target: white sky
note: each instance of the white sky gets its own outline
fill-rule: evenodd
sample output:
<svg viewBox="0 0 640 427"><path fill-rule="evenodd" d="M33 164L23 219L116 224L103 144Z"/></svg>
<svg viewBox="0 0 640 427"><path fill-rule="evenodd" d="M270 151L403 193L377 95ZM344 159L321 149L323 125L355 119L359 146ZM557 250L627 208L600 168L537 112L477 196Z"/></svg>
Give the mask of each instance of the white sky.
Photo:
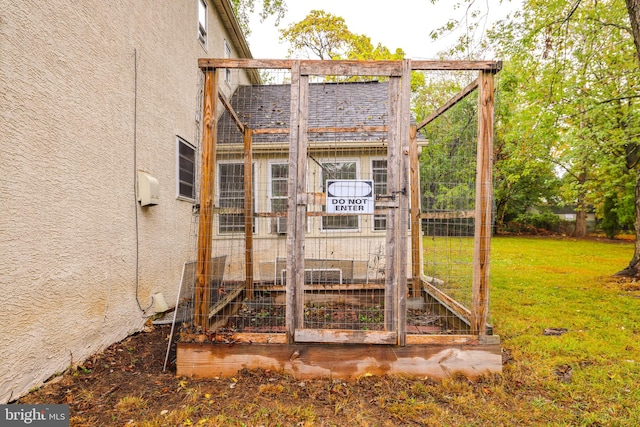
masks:
<svg viewBox="0 0 640 427"><path fill-rule="evenodd" d="M419 59L435 59L439 52L455 44L458 35L450 35L434 43L429 36L430 32L447 23L449 19L462 20L465 11L454 7L458 0L440 0L435 6L428 0L287 0L288 12L277 29L274 24L275 20L270 18L261 24L256 16L251 22L251 34L248 41L254 58L283 59L287 54L287 45L280 43L278 28L284 28L292 23L300 21L312 10L321 10L343 18L350 31L370 37L374 46L379 43L393 51L397 48L402 48L408 58ZM501 6L498 0L482 0L483 10L488 10L488 24L504 17L510 12L514 11L521 4L522 0L505 0ZM495 59L493 58L473 58L477 59Z"/></svg>

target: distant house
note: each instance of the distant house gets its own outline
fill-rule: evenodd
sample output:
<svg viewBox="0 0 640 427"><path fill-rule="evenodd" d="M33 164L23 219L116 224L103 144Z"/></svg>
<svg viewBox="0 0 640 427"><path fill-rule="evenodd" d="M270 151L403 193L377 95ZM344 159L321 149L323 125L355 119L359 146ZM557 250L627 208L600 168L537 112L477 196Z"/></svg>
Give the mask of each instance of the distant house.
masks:
<svg viewBox="0 0 640 427"><path fill-rule="evenodd" d="M13 400L67 367L142 328L148 316L158 309L159 292L170 305L175 300L183 263L193 257L193 207L196 195L196 153L201 134L202 74L196 61L201 57L252 57L227 0L177 0L157 2L49 1L27 0L3 3L0 31L0 126L3 138L0 166L0 254L2 315L0 357L0 404ZM220 91L229 96L238 84L258 83L255 73L228 70L221 78Z"/></svg>
<svg viewBox="0 0 640 427"><path fill-rule="evenodd" d="M387 195L387 134L381 129L388 124L388 82L370 81L366 82L333 82L313 83L309 85L309 102L307 174L307 193L326 195L328 180L373 180L375 196ZM259 133L261 129L276 130L289 130L291 85L285 84L238 86L229 102L239 121L254 130L253 143L253 240L255 272L257 279L264 282L282 282L287 229L288 133ZM320 200L308 206L306 238L306 257L320 264L320 260L350 260L352 265L340 280L372 280L381 276L376 270L374 259L384 253L386 230L386 212L378 209L373 215L350 215L334 216L322 215L326 208ZM243 256L244 234L244 156L243 133L239 131L231 113L224 111L218 124L215 204L221 213L214 217L214 255L228 255L231 250ZM231 275L227 279L242 279L242 262L229 265ZM354 237L358 237L358 252L354 254Z"/></svg>

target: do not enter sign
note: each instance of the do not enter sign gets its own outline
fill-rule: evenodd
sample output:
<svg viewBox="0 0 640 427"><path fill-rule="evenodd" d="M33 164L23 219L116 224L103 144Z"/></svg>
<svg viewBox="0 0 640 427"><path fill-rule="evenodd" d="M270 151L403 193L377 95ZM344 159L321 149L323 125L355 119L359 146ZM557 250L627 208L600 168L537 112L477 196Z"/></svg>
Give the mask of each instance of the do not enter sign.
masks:
<svg viewBox="0 0 640 427"><path fill-rule="evenodd" d="M373 180L327 180L326 205L326 212L340 214L374 214L374 187Z"/></svg>

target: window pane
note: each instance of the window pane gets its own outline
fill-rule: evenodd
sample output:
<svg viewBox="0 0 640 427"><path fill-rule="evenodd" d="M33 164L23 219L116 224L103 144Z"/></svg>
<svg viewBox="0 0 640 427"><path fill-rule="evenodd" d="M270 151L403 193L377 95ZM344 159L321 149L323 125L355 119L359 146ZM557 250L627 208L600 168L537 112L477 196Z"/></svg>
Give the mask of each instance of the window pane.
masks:
<svg viewBox="0 0 640 427"><path fill-rule="evenodd" d="M219 177L219 207L229 209L236 212L221 214L219 216L219 233L244 232L244 214L242 211L245 205L244 184L244 164L240 163L236 164L227 164L223 163L218 165ZM255 204L252 209L255 211ZM255 226L255 217L254 219L254 228Z"/></svg>
<svg viewBox="0 0 640 427"><path fill-rule="evenodd" d="M387 160L372 160L372 175L374 182L374 191L376 195L387 194ZM386 215L374 215L374 230L386 230Z"/></svg>
<svg viewBox="0 0 640 427"><path fill-rule="evenodd" d="M184 197L192 199L195 197L194 191L195 181L195 149L185 142L179 139L178 142L178 174L177 178L178 182L178 195Z"/></svg>

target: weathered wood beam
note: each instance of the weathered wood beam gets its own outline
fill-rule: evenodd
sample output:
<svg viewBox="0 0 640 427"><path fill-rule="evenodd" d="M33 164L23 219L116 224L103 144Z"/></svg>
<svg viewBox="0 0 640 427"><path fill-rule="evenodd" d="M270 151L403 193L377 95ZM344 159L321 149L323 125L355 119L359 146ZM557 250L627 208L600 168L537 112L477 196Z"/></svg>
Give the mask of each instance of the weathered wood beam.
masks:
<svg viewBox="0 0 640 427"><path fill-rule="evenodd" d="M307 133L347 133L370 132L388 132L388 126L358 126L356 127L330 127L308 128ZM290 128L260 128L252 130L255 135L261 134L287 134L290 132Z"/></svg>
<svg viewBox="0 0 640 427"><path fill-rule="evenodd" d="M326 329L298 329L295 334L295 341L299 343L322 343L320 342L328 343L361 344L396 344L398 337L395 331L348 330Z"/></svg>
<svg viewBox="0 0 640 427"><path fill-rule="evenodd" d="M421 228L420 190L418 148L416 143L417 131L416 126L412 125L410 133L410 147L409 151L410 175L411 207L410 213L411 217L411 249L412 271L412 282L411 286L413 299L420 297L421 291L421 278L423 262L422 261L422 226Z"/></svg>
<svg viewBox="0 0 640 427"><path fill-rule="evenodd" d="M467 345L455 343L447 345L375 346L364 344L262 344L254 341L250 343L236 342L232 345L216 344L178 343L177 352L177 371L175 375L193 377L229 377L237 375L238 371L244 368L251 370L258 369L287 372L299 379L324 378L355 380L366 375L399 375L419 378L430 377L436 379L445 378L457 373L473 378L489 373L502 371L502 357L500 345ZM274 334L273 339L279 342L278 337Z"/></svg>
<svg viewBox="0 0 640 427"><path fill-rule="evenodd" d="M196 285L194 315L194 324L205 330L208 329L209 322L208 311L210 303L210 278L212 247L212 232L215 164L217 136L217 102L218 74L217 70L208 70L205 74L203 105L203 128L201 146L202 157L201 162L200 211L198 224Z"/></svg>
<svg viewBox="0 0 640 427"><path fill-rule="evenodd" d="M219 92L218 97L223 104L225 108L229 113L240 132L244 133L244 125L240 120L237 114L231 105L227 100L222 93Z"/></svg>
<svg viewBox="0 0 640 427"><path fill-rule="evenodd" d="M254 296L253 285L254 280L253 267L253 196L253 163L252 146L253 140L251 128L245 128L244 135L244 214L245 248L245 298L252 301Z"/></svg>
<svg viewBox="0 0 640 427"><path fill-rule="evenodd" d="M470 325L472 334L482 336L486 335L486 321L488 316L489 296L489 283L490 249L492 226L492 182L494 121L494 73L482 70L479 74L478 118L478 135L476 189L473 267L472 301Z"/></svg>
<svg viewBox="0 0 640 427"><path fill-rule="evenodd" d="M402 72L402 61L367 61L345 60L307 60L228 58L224 59L212 58L199 58L198 67L204 70L218 68L276 69L292 69L294 63L299 63L301 74L310 75L345 75L400 76ZM411 65L411 70L435 71L440 70L462 71L467 70L483 70L497 72L502 68L502 62L493 60L470 61L456 60L412 60Z"/></svg>
<svg viewBox="0 0 640 427"><path fill-rule="evenodd" d="M478 87L478 79L475 80L459 92L453 97L423 120L417 125L417 130L419 130L437 118L452 107L471 93Z"/></svg>

